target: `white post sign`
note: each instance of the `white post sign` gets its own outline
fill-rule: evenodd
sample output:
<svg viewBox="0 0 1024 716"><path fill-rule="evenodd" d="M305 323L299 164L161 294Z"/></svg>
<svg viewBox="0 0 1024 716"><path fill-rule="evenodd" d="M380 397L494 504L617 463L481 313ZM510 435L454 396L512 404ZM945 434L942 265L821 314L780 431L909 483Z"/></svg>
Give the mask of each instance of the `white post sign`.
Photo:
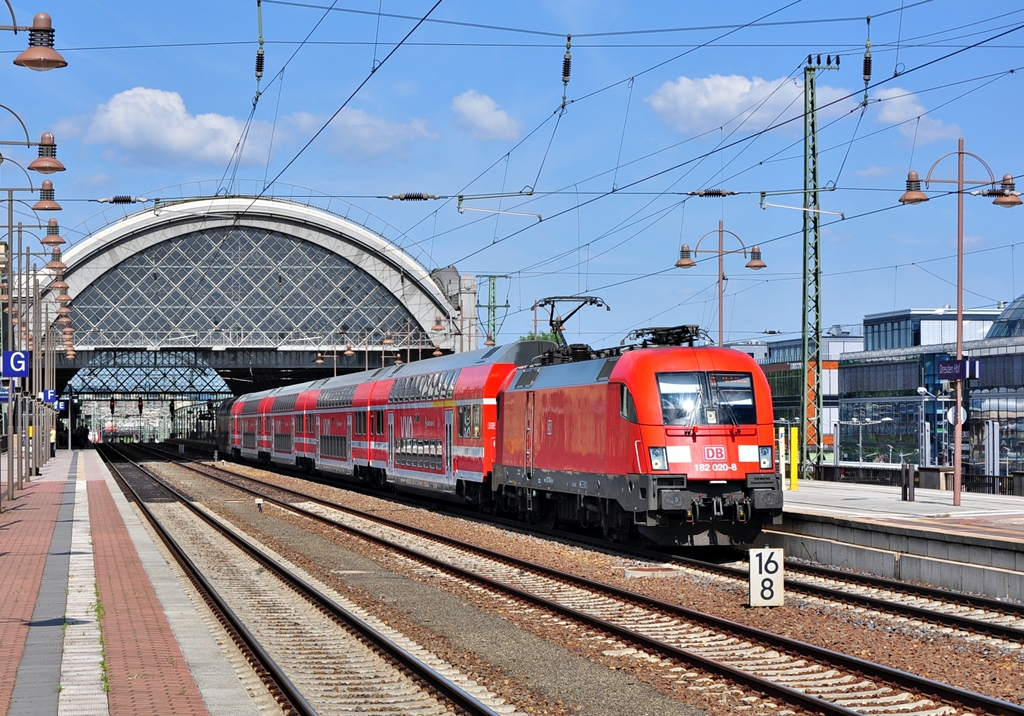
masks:
<svg viewBox="0 0 1024 716"><path fill-rule="evenodd" d="M751 607L782 606L784 601L784 571L783 566L784 554L782 549L773 548L749 549L749 563L750 577L749 602Z"/></svg>

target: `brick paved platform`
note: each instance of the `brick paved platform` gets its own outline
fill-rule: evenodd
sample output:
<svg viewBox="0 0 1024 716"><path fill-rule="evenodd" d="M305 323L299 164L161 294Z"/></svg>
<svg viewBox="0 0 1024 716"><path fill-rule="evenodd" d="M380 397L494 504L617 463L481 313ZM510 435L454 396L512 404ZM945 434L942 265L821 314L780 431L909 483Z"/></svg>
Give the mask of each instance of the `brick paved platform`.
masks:
<svg viewBox="0 0 1024 716"><path fill-rule="evenodd" d="M165 561L93 450L62 451L8 503L6 499L6 458L0 460L3 511L0 515L0 674L0 713L16 716L49 716L68 714L108 714L118 716L141 714L257 714L256 707L183 591L174 570Z"/></svg>

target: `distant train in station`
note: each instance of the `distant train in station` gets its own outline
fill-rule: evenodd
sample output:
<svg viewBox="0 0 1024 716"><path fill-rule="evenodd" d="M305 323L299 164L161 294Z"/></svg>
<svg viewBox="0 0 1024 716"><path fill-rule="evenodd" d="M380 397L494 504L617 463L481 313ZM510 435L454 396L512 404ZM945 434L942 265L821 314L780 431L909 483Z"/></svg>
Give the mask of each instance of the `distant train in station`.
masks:
<svg viewBox="0 0 1024 716"><path fill-rule="evenodd" d="M589 527L618 542L645 538L658 545L748 544L765 525L780 522L783 503L781 480L775 469L771 393L760 367L744 352L712 347L693 347L695 325L633 333L639 343L595 352L587 345L528 341L403 364L240 396L221 404L216 422L220 455L357 480L368 485L476 505L485 510L514 515L528 522Z"/></svg>

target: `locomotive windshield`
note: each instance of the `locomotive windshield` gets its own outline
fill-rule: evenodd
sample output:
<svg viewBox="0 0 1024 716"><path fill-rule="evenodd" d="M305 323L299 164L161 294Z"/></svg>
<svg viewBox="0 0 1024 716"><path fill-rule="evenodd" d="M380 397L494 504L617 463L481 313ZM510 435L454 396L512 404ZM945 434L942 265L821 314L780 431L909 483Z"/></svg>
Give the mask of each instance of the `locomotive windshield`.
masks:
<svg viewBox="0 0 1024 716"><path fill-rule="evenodd" d="M752 376L748 373L677 372L657 374L664 425L682 426L727 424L732 425L751 425L757 423Z"/></svg>

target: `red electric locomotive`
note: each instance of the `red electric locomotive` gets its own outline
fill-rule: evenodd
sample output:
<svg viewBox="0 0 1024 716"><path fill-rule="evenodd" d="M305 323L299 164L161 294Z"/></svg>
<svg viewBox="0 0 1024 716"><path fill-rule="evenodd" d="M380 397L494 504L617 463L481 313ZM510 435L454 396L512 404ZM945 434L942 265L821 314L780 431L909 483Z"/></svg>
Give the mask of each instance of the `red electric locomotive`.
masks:
<svg viewBox="0 0 1024 716"><path fill-rule="evenodd" d="M748 355L727 349L691 347L698 329L689 327L647 330L641 345L594 352L587 346L524 342L417 362L239 397L224 404L219 414L220 448L223 454L358 478L365 482L514 513L524 519L596 527L612 539L625 540L639 534L656 543L693 545L749 543L764 526L781 520L782 491L773 456L773 418L770 391L762 371Z"/></svg>
<svg viewBox="0 0 1024 716"><path fill-rule="evenodd" d="M684 347L696 337L696 326L646 331L654 345L594 353L586 346L568 346L546 356L545 364L520 369L500 396L498 444L493 483L500 506L527 516L600 527L607 536L622 539L636 531L658 544L708 545L751 542L765 525L782 519L781 481L775 470L773 447L773 415L770 390L762 371L749 355L728 349Z"/></svg>

